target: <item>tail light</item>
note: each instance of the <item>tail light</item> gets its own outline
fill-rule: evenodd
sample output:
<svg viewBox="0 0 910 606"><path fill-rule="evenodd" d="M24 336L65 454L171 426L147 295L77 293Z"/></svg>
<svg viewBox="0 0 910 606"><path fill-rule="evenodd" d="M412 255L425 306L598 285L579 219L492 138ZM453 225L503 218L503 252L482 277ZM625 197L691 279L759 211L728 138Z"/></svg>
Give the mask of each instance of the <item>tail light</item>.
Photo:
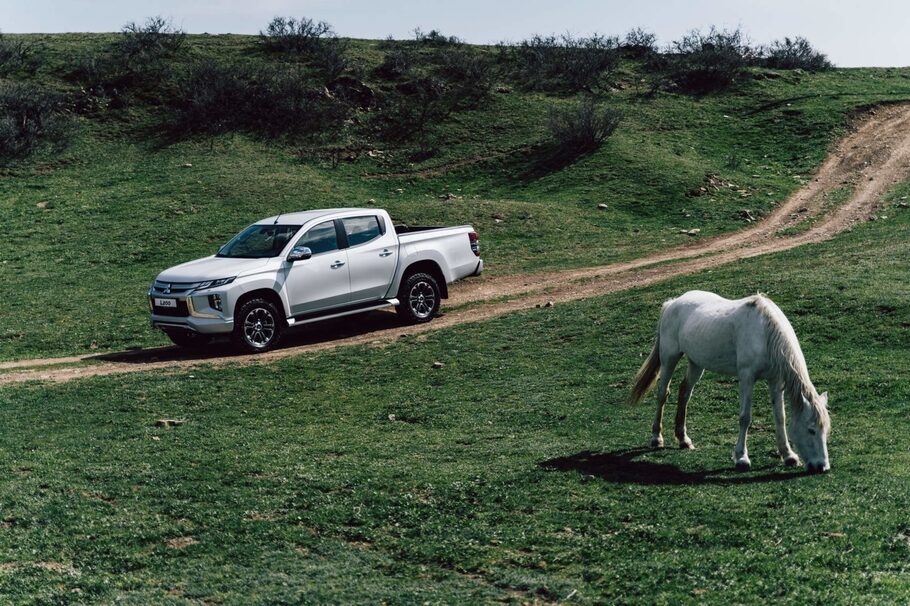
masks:
<svg viewBox="0 0 910 606"><path fill-rule="evenodd" d="M476 256L480 257L479 242L479 237L477 233L472 231L468 233L471 250Z"/></svg>

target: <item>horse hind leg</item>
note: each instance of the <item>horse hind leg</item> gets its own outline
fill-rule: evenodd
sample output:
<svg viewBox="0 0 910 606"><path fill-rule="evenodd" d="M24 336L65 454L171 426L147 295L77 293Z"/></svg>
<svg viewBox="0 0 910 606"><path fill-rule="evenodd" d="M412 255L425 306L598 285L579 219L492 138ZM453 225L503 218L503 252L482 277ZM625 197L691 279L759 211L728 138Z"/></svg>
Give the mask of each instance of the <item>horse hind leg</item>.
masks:
<svg viewBox="0 0 910 606"><path fill-rule="evenodd" d="M687 449L691 449L695 447L687 434L686 426L687 406L695 386L703 375L704 369L695 364L689 359L687 374L680 386L679 390L675 422L675 435L678 441L680 448Z"/></svg>
<svg viewBox="0 0 910 606"><path fill-rule="evenodd" d="M668 397L670 380L674 370L681 357L681 353L677 353L671 356L667 356L661 355L661 366L658 379L656 392L657 406L655 418L652 428L651 448L659 448L663 446L664 442L662 434L662 422L664 406Z"/></svg>

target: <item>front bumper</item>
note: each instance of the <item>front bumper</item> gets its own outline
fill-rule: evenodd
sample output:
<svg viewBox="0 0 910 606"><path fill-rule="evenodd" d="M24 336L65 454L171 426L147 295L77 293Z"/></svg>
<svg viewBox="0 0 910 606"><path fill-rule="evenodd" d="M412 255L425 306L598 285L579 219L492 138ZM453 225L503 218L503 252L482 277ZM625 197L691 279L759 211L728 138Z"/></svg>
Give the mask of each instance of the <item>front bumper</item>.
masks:
<svg viewBox="0 0 910 606"><path fill-rule="evenodd" d="M151 325L156 328L163 330L186 330L202 334L222 334L231 333L233 329L233 320L229 320L205 318L164 316L152 314L151 319Z"/></svg>
<svg viewBox="0 0 910 606"><path fill-rule="evenodd" d="M204 334L221 334L233 332L233 319L224 317L222 313L206 306L199 309L200 305L198 301L204 297L193 296L175 297L165 297L175 300L177 305L176 309L157 308L154 304L154 298L163 296L149 292L149 301L151 315L150 322L153 327L164 330L184 330ZM194 298L197 302L194 306Z"/></svg>

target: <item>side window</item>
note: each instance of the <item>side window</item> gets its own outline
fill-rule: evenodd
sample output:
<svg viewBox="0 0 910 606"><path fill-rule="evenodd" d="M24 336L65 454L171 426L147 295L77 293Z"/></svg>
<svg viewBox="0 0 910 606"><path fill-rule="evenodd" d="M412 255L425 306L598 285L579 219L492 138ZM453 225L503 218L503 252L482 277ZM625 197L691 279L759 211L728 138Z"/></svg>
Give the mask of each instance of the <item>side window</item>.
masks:
<svg viewBox="0 0 910 606"><path fill-rule="evenodd" d="M316 225L307 231L305 235L298 241L297 246L304 246L309 247L314 255L339 249L334 221L330 220Z"/></svg>
<svg viewBox="0 0 910 606"><path fill-rule="evenodd" d="M348 244L351 247L368 242L382 235L382 231L377 216L370 216L343 218L342 221L347 236Z"/></svg>

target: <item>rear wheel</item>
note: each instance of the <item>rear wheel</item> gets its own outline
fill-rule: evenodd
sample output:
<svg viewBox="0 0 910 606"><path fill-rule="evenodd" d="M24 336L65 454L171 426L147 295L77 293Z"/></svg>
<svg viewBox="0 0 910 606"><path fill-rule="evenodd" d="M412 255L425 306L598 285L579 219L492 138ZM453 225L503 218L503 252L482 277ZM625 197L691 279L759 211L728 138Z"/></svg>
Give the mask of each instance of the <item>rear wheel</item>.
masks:
<svg viewBox="0 0 910 606"><path fill-rule="evenodd" d="M441 293L438 283L434 277L429 274L420 272L413 274L405 279L400 288L398 296L400 304L397 309L399 316L405 321L413 324L429 322L439 312Z"/></svg>
<svg viewBox="0 0 910 606"><path fill-rule="evenodd" d="M255 298L242 304L235 314L234 329L232 339L237 346L245 351L252 353L264 352L274 348L278 344L284 324L276 306L269 300L262 298Z"/></svg>
<svg viewBox="0 0 910 606"><path fill-rule="evenodd" d="M186 349L198 349L208 345L211 339L207 336L188 330L169 330L164 332L173 343L179 347Z"/></svg>

